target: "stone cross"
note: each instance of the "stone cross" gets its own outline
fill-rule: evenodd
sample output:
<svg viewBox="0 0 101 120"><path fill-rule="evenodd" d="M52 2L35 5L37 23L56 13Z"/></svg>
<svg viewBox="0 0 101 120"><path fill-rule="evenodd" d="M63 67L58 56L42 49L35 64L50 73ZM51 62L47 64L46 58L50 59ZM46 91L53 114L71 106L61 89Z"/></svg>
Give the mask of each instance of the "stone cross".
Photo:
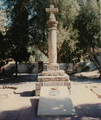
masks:
<svg viewBox="0 0 101 120"><path fill-rule="evenodd" d="M49 21L47 21L47 24L49 28L48 40L49 48L49 63L57 63L57 40L56 33L56 29L58 22L58 20L57 22L54 14L56 12L58 12L58 8L54 8L54 6L52 5L50 5L50 8L46 8L46 12L49 13L50 13Z"/></svg>
<svg viewBox="0 0 101 120"><path fill-rule="evenodd" d="M53 20L51 21L55 20L56 22L56 19L54 13L57 12L58 12L58 8L54 8L54 6L52 5L50 5L50 8L46 8L46 12L49 13L50 13L49 21L50 19L50 21Z"/></svg>

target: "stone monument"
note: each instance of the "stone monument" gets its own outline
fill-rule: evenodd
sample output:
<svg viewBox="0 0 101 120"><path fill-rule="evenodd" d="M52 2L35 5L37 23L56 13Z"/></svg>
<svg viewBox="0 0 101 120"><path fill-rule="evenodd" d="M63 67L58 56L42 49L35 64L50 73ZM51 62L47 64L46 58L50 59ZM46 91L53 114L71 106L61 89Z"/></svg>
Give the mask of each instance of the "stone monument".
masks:
<svg viewBox="0 0 101 120"><path fill-rule="evenodd" d="M49 30L48 37L49 53L49 64L47 64L46 69L46 71L42 71L41 76L38 76L38 82L36 84L36 88L35 93L37 97L38 95L39 97L40 93L41 86L67 86L70 92L71 84L69 78L70 77L66 74L65 73L63 70L59 70L59 65L57 63L57 39L56 30L58 22L58 20L57 22L54 14L56 12L58 12L58 8L54 8L54 6L52 5L50 5L50 8L46 8L46 12L49 13L50 13L49 21L47 21L47 23Z"/></svg>

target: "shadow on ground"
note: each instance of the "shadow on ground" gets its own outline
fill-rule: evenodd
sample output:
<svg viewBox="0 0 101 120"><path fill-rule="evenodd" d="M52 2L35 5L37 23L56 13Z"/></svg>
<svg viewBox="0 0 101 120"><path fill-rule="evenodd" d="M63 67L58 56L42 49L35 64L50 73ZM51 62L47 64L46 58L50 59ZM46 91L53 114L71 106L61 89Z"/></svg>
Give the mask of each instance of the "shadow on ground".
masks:
<svg viewBox="0 0 101 120"><path fill-rule="evenodd" d="M50 117L52 116L46 117L37 117L37 111L39 99L35 98L32 98L30 99L31 105L30 107L25 106L27 107L19 108L19 109L10 111L8 110L1 112L0 113L0 120L100 120L101 116L101 105L99 104L85 104L77 106L75 106L75 109L77 113L77 116L73 116L69 117L67 116L61 117L63 116L59 117L61 116Z"/></svg>
<svg viewBox="0 0 101 120"><path fill-rule="evenodd" d="M72 75L70 75L70 81L77 82L83 82L81 83L86 82L90 82L99 83L97 82L101 83L101 79L95 78L89 78L91 77L85 78L78 78L78 76Z"/></svg>
<svg viewBox="0 0 101 120"><path fill-rule="evenodd" d="M18 94L22 97L28 97L35 96L35 90L31 90L33 91L25 91L21 93L17 93L15 92L13 93L17 95Z"/></svg>
<svg viewBox="0 0 101 120"><path fill-rule="evenodd" d="M9 75L3 74L5 75L1 75L0 80L0 84L7 83L13 83L26 82L28 81L29 82L35 81L36 83L38 75L36 74L21 74L16 77L14 76L16 75Z"/></svg>

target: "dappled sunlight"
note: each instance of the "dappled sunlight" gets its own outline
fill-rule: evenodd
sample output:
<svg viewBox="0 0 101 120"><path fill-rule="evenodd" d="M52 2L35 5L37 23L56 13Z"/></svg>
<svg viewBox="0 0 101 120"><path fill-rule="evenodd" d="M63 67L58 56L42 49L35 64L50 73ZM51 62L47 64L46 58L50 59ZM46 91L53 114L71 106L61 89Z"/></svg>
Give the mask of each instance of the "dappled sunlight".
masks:
<svg viewBox="0 0 101 120"><path fill-rule="evenodd" d="M6 118L8 120L12 119L15 120L16 117L16 120L21 120L29 118L28 119L28 120L32 119L35 120L33 119L44 120L50 120L48 119L53 120L100 120L101 114L101 103L88 103L90 104L78 102L78 104L77 105L73 103L74 107L76 111L77 115L73 117L74 116L59 116L59 115L52 117L49 116L45 117L41 117L41 118L37 116L37 110L39 101L39 97L21 97L20 95L20 99L15 93L15 95L9 98L4 101L3 102L0 106L0 118L4 119ZM52 109L54 111L58 109L62 109L63 112L67 112L67 110L62 107L64 107L63 102L64 104L64 100L61 105L60 103L59 106L53 106L49 109ZM74 101L76 101L76 99L71 99ZM79 101L79 97L77 95L77 97ZM63 99L67 101L69 100L67 99ZM43 110L46 108L42 108ZM15 98L13 97L16 96ZM61 102L61 99L60 100ZM50 102L49 103L50 105Z"/></svg>
<svg viewBox="0 0 101 120"><path fill-rule="evenodd" d="M56 94L50 94L50 89L52 88L56 88L52 86L50 87L48 87L44 86L46 87L41 87L41 92L39 102L38 108L38 112L37 115L40 116L58 116L56 115L63 116L67 116L76 115L75 109L74 109L70 96L68 92L68 90L66 86L58 86L58 88L52 91L55 92L56 92ZM58 90L60 94L57 94L57 93ZM45 109L42 109L43 108Z"/></svg>
<svg viewBox="0 0 101 120"><path fill-rule="evenodd" d="M63 92L63 96L69 95L73 104L75 110L77 114L76 116L57 116L51 117L49 116L45 117L41 117L41 118L37 116L37 112L39 101L39 97L31 96L30 95L31 91L33 90L35 86L35 82L25 82L27 83L23 83L17 84L19 83L9 84L9 86L19 87L15 90L11 90L16 92L9 96L0 103L0 120L2 119L5 120L6 117L6 120L20 120L26 119L28 120L32 119L44 120L100 120L101 114L101 99L98 99L98 98L90 89L86 88L92 86L95 88L97 87L94 87L100 83L94 83L93 81L93 84L77 83L76 84L72 83L71 95L65 92ZM51 103L51 105L50 109L54 111L58 110L62 110L63 113L65 113L69 110L64 108L65 104L64 105L64 101L68 101L69 103L69 99L62 99L59 97L58 99L61 103L57 106L56 104L52 106L52 102L51 101L53 100L48 101L48 98L47 101L50 105ZM46 108L42 108L43 110ZM46 91L43 92L46 93ZM55 98L54 101L55 103Z"/></svg>
<svg viewBox="0 0 101 120"><path fill-rule="evenodd" d="M93 117L97 117L95 118L99 117L100 119L101 115L101 103L96 104L94 103L90 104L80 104L77 106L75 106L75 109L79 117L82 116Z"/></svg>
<svg viewBox="0 0 101 120"><path fill-rule="evenodd" d="M12 120L10 119L15 120L15 119L18 120L24 119L28 118L29 120L30 116L34 118L36 117L36 112L38 100L38 98L33 98L33 102L31 102L30 98L29 101L30 105L28 105L28 99L27 102L24 98L24 100L16 101L16 106L14 102L13 105L11 105L12 101L9 102L11 102L9 106L9 107L4 110L1 111L0 109L0 119L1 120L1 117L3 119ZM18 102L22 102L21 103L20 105L20 103ZM23 103L23 102L26 103L24 104ZM22 104L24 105L21 106L21 105ZM7 103L9 104L8 101ZM6 107L8 106L3 106Z"/></svg>

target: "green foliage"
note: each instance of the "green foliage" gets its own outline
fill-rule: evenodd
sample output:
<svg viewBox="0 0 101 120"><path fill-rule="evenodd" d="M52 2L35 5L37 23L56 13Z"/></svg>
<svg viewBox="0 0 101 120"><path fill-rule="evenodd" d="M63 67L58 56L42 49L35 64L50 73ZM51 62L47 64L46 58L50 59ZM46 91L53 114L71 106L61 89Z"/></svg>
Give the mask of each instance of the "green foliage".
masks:
<svg viewBox="0 0 101 120"><path fill-rule="evenodd" d="M28 13L26 9L26 4L24 0L22 0L19 2L17 1L15 5L14 5L12 17L12 25L10 29L11 37L13 43L16 47L20 47L25 46L28 44L28 38L29 40L28 35Z"/></svg>
<svg viewBox="0 0 101 120"><path fill-rule="evenodd" d="M59 27L61 28L57 30L58 41L57 42L58 50L58 54L62 55L63 58L62 58L64 62L71 62L71 60L72 60L75 55L76 57L77 51L76 53L77 46L76 45L78 42L77 37L78 39L78 31L76 29L74 30L72 25L70 25L67 31L67 28L64 29L63 27Z"/></svg>
<svg viewBox="0 0 101 120"><path fill-rule="evenodd" d="M78 16L75 20L75 25L76 27L79 31L79 44L78 44L80 48L84 50L84 52L86 48L86 51L88 47L96 48L94 47L99 46L100 38L99 39L100 35L100 20L99 11L100 13L99 8L97 2L92 0L90 0L83 6L81 6L81 8L80 12Z"/></svg>
<svg viewBox="0 0 101 120"><path fill-rule="evenodd" d="M3 37L2 33L0 33L0 58L1 60L4 56L4 48L3 50L4 44L4 35Z"/></svg>
<svg viewBox="0 0 101 120"><path fill-rule="evenodd" d="M18 49L15 49L13 46L10 52L9 51L9 56L15 60L19 61L20 62L25 61L23 62L27 62L29 60L29 56L32 54L29 52L28 51L26 48L27 47L22 47Z"/></svg>
<svg viewBox="0 0 101 120"><path fill-rule="evenodd" d="M32 45L35 44L33 45L37 46L37 48L44 52L45 50L46 52L48 48L47 44L48 40L48 31L46 23L47 19L47 16L45 10L47 2L47 0L40 0L42 1L38 0L32 0L32 2L30 6L28 7L30 7L29 22L29 31L30 39L29 43ZM44 46L42 45L43 43L44 45Z"/></svg>
<svg viewBox="0 0 101 120"><path fill-rule="evenodd" d="M7 6L6 7L8 8L9 14L8 14L10 18L10 24L8 24L7 28L8 26L8 29L6 34L6 38L10 43L11 45L7 54L8 57L11 57L20 62L24 60L25 61L29 60L28 59L29 53L27 53L26 47L27 47L29 39L28 33L29 29L28 20L28 13L27 4L28 4L27 0L20 0L22 1L16 0L6 0L5 2Z"/></svg>
<svg viewBox="0 0 101 120"><path fill-rule="evenodd" d="M7 55L7 50L8 52L11 45L9 44L11 44L10 41L9 42L6 38L6 35L3 35L1 32L0 35L0 60L6 59Z"/></svg>
<svg viewBox="0 0 101 120"><path fill-rule="evenodd" d="M61 29L62 26L64 29L68 29L71 23L72 24L74 22L75 18L78 14L79 6L76 1L68 0L70 1L62 0L63 1L59 0L44 0L38 1L40 0L34 0L32 5L31 6L31 12L29 22L30 28L29 26L29 31L32 38L31 40L30 38L30 43L31 43L37 46L38 49L41 49L39 50L45 54L45 55L48 54L48 38L47 40L48 36L48 31L46 23L47 22L49 18L49 14L46 14L45 10L46 6L48 8L52 4L55 6L53 7L58 7L59 11L60 12L56 13L55 12L56 18L57 19L59 23L57 27L59 29ZM59 40L61 39L57 40L60 41L62 43L65 39L61 37L63 39ZM58 49L60 48L59 46Z"/></svg>
<svg viewBox="0 0 101 120"><path fill-rule="evenodd" d="M58 11L59 9L58 13L55 14L58 21L59 22L58 27L59 28L62 24L63 28L67 27L68 28L70 24L74 23L75 18L78 14L78 9L79 11L80 7L77 2L78 1L68 0L49 0L49 2L47 6L48 7L50 7L48 6L52 4L56 7L58 7Z"/></svg>
<svg viewBox="0 0 101 120"><path fill-rule="evenodd" d="M43 53L47 56L48 54L48 28L46 24L49 18L49 13L48 15L45 11L46 6L48 8L53 3L54 7L58 7L59 11L58 13L55 13L57 21L58 21L57 32L57 40L58 56L61 60L59 61L64 62L71 62L73 58L76 58L81 57L81 54L86 54L87 52L87 48L90 47L95 48L100 47L100 38L99 40L100 34L100 23L99 18L100 12L99 2L92 0L84 1L86 0L4 0L6 4L5 4L8 11L7 13L8 17L8 21L10 18L10 21L7 27L8 27L7 35L7 39L16 50L21 50L23 46L25 49L27 45L33 45L37 48Z"/></svg>
<svg viewBox="0 0 101 120"><path fill-rule="evenodd" d="M77 30L73 28L73 25L75 18L79 13L78 11L80 8L77 2L76 1L68 0L51 0L50 3L54 5L56 7L58 7L59 11L59 12L55 14L56 16L56 18L59 23L57 29L57 41L58 57L58 62L71 62L74 56L76 56L75 49L76 51L76 43L78 42L77 37L78 39L78 32Z"/></svg>
<svg viewBox="0 0 101 120"><path fill-rule="evenodd" d="M30 64L31 63L40 61L47 62L48 61L48 57L47 57L38 49L36 48L38 47L33 46L32 48L31 45L28 49L28 50L31 54L30 58L29 59Z"/></svg>

